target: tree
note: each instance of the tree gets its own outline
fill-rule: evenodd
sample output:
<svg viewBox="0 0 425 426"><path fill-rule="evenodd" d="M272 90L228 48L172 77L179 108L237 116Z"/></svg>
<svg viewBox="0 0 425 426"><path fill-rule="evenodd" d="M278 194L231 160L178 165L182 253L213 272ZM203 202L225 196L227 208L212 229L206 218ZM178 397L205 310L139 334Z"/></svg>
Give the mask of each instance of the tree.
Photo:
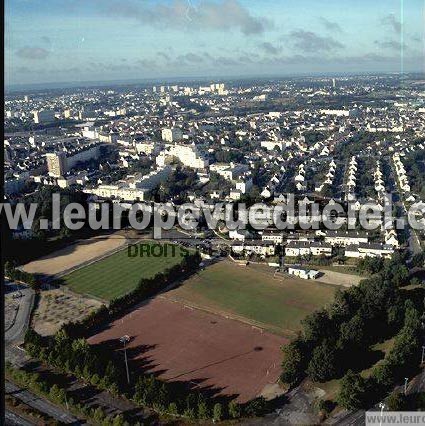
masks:
<svg viewBox="0 0 425 426"><path fill-rule="evenodd" d="M365 337L364 333L365 329L365 322L363 318L359 312L348 321L342 324L340 328L340 341L343 346L351 346L360 347L364 342Z"/></svg>
<svg viewBox="0 0 425 426"><path fill-rule="evenodd" d="M240 418L241 414L241 412L240 405L235 401L233 400L229 402L228 408L229 416L234 419Z"/></svg>
<svg viewBox="0 0 425 426"><path fill-rule="evenodd" d="M286 383L292 385L301 380L304 372L305 361L305 357L303 353L302 343L300 339L298 338L287 345L283 347L283 354L282 369L281 380Z"/></svg>
<svg viewBox="0 0 425 426"><path fill-rule="evenodd" d="M218 422L222 419L223 413L222 406L220 403L216 403L213 408L213 417L214 421Z"/></svg>
<svg viewBox="0 0 425 426"><path fill-rule="evenodd" d="M264 397L258 397L254 399L250 401L249 401L245 407L245 412L247 416L252 416L250 417L258 416L262 416L266 412L267 402Z"/></svg>
<svg viewBox="0 0 425 426"><path fill-rule="evenodd" d="M362 408L365 400L366 386L365 380L358 374L356 374L350 369L342 379L340 391L337 397L337 403L347 409L352 410Z"/></svg>
<svg viewBox="0 0 425 426"><path fill-rule="evenodd" d="M169 414L174 415L178 415L178 408L176 403L172 402L173 403L170 403L167 410Z"/></svg>
<svg viewBox="0 0 425 426"><path fill-rule="evenodd" d="M58 396L59 390L57 384L52 384L54 385L50 388L50 392L49 393L51 398L56 401Z"/></svg>
<svg viewBox="0 0 425 426"><path fill-rule="evenodd" d="M202 399L204 398L200 398L198 404L198 418L204 420L208 419L210 416L210 411L207 403Z"/></svg>
<svg viewBox="0 0 425 426"><path fill-rule="evenodd" d="M425 249L423 252L415 254L412 258L411 262L411 266L415 267L422 267L424 266L425 258Z"/></svg>
<svg viewBox="0 0 425 426"><path fill-rule="evenodd" d="M303 327L304 331L305 340L313 343L317 342L327 335L330 331L330 321L328 313L324 308L311 314L306 317L302 322Z"/></svg>
<svg viewBox="0 0 425 426"><path fill-rule="evenodd" d="M100 379L98 375L98 374L94 373L96 374L93 374L90 380L91 384L94 386L98 385L100 381Z"/></svg>
<svg viewBox="0 0 425 426"><path fill-rule="evenodd" d="M183 414L184 416L190 419L195 419L195 412L193 408L189 408L185 409L185 410Z"/></svg>
<svg viewBox="0 0 425 426"><path fill-rule="evenodd" d="M378 385L382 386L382 388L386 388L390 387L393 383L394 379L392 368L388 362L384 360L385 361L380 364L379 364L374 368L372 372L372 376L373 380L375 380Z"/></svg>
<svg viewBox="0 0 425 426"><path fill-rule="evenodd" d="M93 409L93 415L92 413L93 418L97 423L101 423L104 419L105 418L105 414L101 407L97 407L94 411Z"/></svg>
<svg viewBox="0 0 425 426"><path fill-rule="evenodd" d="M315 381L323 382L334 378L337 372L336 362L337 360L336 355L335 342L328 339L324 339L321 344L314 349L312 355L311 359L308 365L307 372L310 377Z"/></svg>
<svg viewBox="0 0 425 426"><path fill-rule="evenodd" d="M387 399L388 409L391 411L403 411L406 407L406 398L404 394L394 391L389 395Z"/></svg>

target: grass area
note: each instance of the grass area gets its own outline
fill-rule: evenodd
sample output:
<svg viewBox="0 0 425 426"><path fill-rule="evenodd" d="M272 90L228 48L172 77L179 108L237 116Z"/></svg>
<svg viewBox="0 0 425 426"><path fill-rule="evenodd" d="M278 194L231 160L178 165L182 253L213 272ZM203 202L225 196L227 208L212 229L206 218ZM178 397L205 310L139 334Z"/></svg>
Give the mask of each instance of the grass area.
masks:
<svg viewBox="0 0 425 426"><path fill-rule="evenodd" d="M129 256L129 250L126 248L112 255L73 272L61 278L62 283L67 286L73 291L106 300L110 300L123 295L135 289L141 278L150 278L157 274L174 265L180 263L183 258L180 254L180 248L175 246L175 255L172 256L171 244L161 244L157 242L145 241L143 245L148 245L151 251L153 246L166 246L167 250L167 255L163 254L159 256L146 256L146 251L140 257L140 244L137 256L133 257ZM157 254L161 251L158 247L153 253ZM135 252L134 246L130 250L133 255Z"/></svg>
<svg viewBox="0 0 425 426"><path fill-rule="evenodd" d="M384 356L379 360L372 366L369 368L364 370L360 373L362 377L367 378L371 375L373 370L377 365L381 364L394 345L395 339L393 336L392 338L385 340L385 341L371 346L371 350L376 351L378 351L384 353Z"/></svg>
<svg viewBox="0 0 425 426"><path fill-rule="evenodd" d="M291 337L300 329L300 321L308 314L333 300L335 287L294 277L274 279L270 268L266 269L260 269L252 266L244 267L225 260L208 267L188 280L180 287L167 293L168 297L211 310L241 317L266 328L270 331Z"/></svg>

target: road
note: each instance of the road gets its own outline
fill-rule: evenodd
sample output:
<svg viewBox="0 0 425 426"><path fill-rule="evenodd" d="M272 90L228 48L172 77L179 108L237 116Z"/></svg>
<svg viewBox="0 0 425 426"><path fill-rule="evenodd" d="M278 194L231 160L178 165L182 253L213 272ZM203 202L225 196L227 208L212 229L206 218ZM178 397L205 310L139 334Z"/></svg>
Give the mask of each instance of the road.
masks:
<svg viewBox="0 0 425 426"><path fill-rule="evenodd" d="M410 381L409 382L407 388L407 393L410 394L416 393L425 392L425 368L423 367L422 366L422 371Z"/></svg>
<svg viewBox="0 0 425 426"><path fill-rule="evenodd" d="M407 220L408 216L408 211L406 207L405 201L402 198L401 205L405 214L406 226L408 226L408 230L409 234L408 241L409 250L413 257L413 255L421 253L422 251L420 240L415 230L409 225Z"/></svg>
<svg viewBox="0 0 425 426"><path fill-rule="evenodd" d="M343 411L332 417L324 423L330 425L351 426L363 426L365 423L365 410L359 410L353 412L347 411Z"/></svg>
<svg viewBox="0 0 425 426"><path fill-rule="evenodd" d="M29 325L30 317L35 295L32 289L26 287L21 289L22 296L19 300L18 312L12 325L5 333L5 359L9 361L13 364L21 367L27 362L28 358L24 350L19 347L23 342L26 331ZM76 417L72 416L62 409L26 390L22 389L11 382L5 381L5 392L12 395L29 406L34 408L63 423L77 425L81 424ZM10 412L6 412L7 418L7 424L14 425L24 425L31 424L15 414Z"/></svg>
<svg viewBox="0 0 425 426"><path fill-rule="evenodd" d="M22 417L6 409L5 414L5 425L8 426L33 426L33 424L29 422Z"/></svg>
<svg viewBox="0 0 425 426"><path fill-rule="evenodd" d="M417 235L416 231L410 227L409 232L409 239L408 237L409 250L411 251L412 255L419 254L423 251L422 250L419 238Z"/></svg>
<svg viewBox="0 0 425 426"><path fill-rule="evenodd" d="M5 343L6 345L14 343L15 344L19 344L23 343L24 338L27 328L29 324L30 316L34 300L35 292L30 288L26 287L21 290L22 296L19 300L19 304L18 311L15 318L13 325L5 332Z"/></svg>
<svg viewBox="0 0 425 426"><path fill-rule="evenodd" d="M80 425L85 423L82 423L75 417L65 411L59 407L37 396L31 392L20 388L16 385L11 382L7 381L5 383L5 392L12 395L31 407L38 410L59 421L66 424Z"/></svg>

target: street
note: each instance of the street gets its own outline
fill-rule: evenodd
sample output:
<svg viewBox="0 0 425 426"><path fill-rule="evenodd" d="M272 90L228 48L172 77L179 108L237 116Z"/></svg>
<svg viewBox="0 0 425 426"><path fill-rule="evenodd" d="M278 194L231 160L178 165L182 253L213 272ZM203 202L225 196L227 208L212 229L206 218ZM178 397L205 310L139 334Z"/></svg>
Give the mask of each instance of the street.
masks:
<svg viewBox="0 0 425 426"><path fill-rule="evenodd" d="M19 344L23 342L26 330L29 324L30 317L31 311L34 301L34 292L31 288L25 287L20 290L22 295L19 299L19 305L18 310L16 316L12 325L5 333L5 341L6 345L13 343Z"/></svg>
<svg viewBox="0 0 425 426"><path fill-rule="evenodd" d="M78 419L59 407L53 404L48 401L37 396L31 392L20 388L16 385L11 382L7 381L5 383L5 390L6 394L10 394L16 397L29 406L34 408L65 424L71 424L78 425L83 424Z"/></svg>

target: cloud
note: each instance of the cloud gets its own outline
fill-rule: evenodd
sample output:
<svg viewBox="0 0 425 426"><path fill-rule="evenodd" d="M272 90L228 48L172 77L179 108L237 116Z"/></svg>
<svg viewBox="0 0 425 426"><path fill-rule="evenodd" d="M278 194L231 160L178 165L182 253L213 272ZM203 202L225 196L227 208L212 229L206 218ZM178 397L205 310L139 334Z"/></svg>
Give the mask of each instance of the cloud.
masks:
<svg viewBox="0 0 425 426"><path fill-rule="evenodd" d="M49 54L49 51L41 47L31 47L27 46L20 49L16 52L16 55L20 57L20 58L34 60L42 60L46 59Z"/></svg>
<svg viewBox="0 0 425 426"><path fill-rule="evenodd" d="M14 72L22 74L31 73L31 71L28 67L22 66L18 67L17 66L14 70Z"/></svg>
<svg viewBox="0 0 425 426"><path fill-rule="evenodd" d="M262 48L265 52L269 54L274 55L278 54L281 49L277 47L276 47L269 42L264 42L260 44L260 48Z"/></svg>
<svg viewBox="0 0 425 426"><path fill-rule="evenodd" d="M161 52L157 52L157 55L167 61L171 60L170 59L170 56L164 52L160 51Z"/></svg>
<svg viewBox="0 0 425 426"><path fill-rule="evenodd" d="M51 44L51 40L50 38L46 36L42 36L41 39L41 41L44 43L42 44L49 45Z"/></svg>
<svg viewBox="0 0 425 426"><path fill-rule="evenodd" d="M204 63L206 59L211 60L213 59L206 53L200 54L191 52L182 54L176 56L172 58L168 55L159 55L165 58L165 66L169 68L185 68L190 67L196 64Z"/></svg>
<svg viewBox="0 0 425 426"><path fill-rule="evenodd" d="M256 62L253 59L252 55L246 55L246 54L238 57L238 61L242 64L252 64Z"/></svg>
<svg viewBox="0 0 425 426"><path fill-rule="evenodd" d="M408 47L404 44L402 45L399 41L393 40L389 40L381 41L377 40L373 43L375 43L375 45L382 49L400 50L402 46L403 47L405 48Z"/></svg>
<svg viewBox="0 0 425 426"><path fill-rule="evenodd" d="M330 21L324 17L319 17L319 20L326 30L333 32L342 33L343 31L341 27L338 23Z"/></svg>
<svg viewBox="0 0 425 426"><path fill-rule="evenodd" d="M400 34L402 29L401 22L396 18L394 14L389 14L381 19L381 24L388 27L392 28L395 33Z"/></svg>
<svg viewBox="0 0 425 426"><path fill-rule="evenodd" d="M170 3L152 4L140 4L130 0L113 1L108 3L103 12L110 16L134 19L144 24L166 28L189 30L216 31L225 31L238 30L247 35L259 34L264 32L268 28L272 27L272 23L269 19L262 17L255 17L243 6L236 0L223 0L216 2L209 0L204 0L195 7L190 2L183 0L174 0Z"/></svg>
<svg viewBox="0 0 425 426"><path fill-rule="evenodd" d="M194 63L198 63L203 62L204 59L199 55L195 53L187 53L187 54L179 56L178 59L180 58L181 59L188 62Z"/></svg>
<svg viewBox="0 0 425 426"><path fill-rule="evenodd" d="M136 61L137 65L138 65L142 68L152 70L154 70L158 68L158 64L155 60L151 59L140 59Z"/></svg>
<svg viewBox="0 0 425 426"><path fill-rule="evenodd" d="M297 48L304 52L328 52L337 49L343 48L345 46L343 44L331 37L327 37L321 36L313 32L300 29L299 30L295 30L290 33L289 37L293 44L295 48Z"/></svg>

